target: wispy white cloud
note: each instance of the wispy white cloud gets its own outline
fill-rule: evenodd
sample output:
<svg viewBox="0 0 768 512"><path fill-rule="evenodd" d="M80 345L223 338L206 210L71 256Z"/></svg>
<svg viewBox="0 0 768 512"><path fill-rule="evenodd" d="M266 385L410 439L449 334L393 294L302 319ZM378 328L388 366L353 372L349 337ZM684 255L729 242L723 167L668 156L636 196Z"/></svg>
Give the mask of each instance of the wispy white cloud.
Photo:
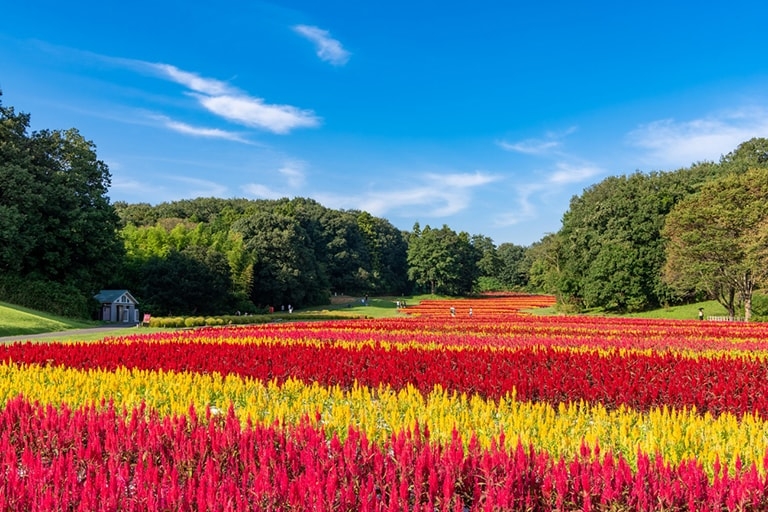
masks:
<svg viewBox="0 0 768 512"><path fill-rule="evenodd" d="M350 57L350 53L344 49L339 41L331 37L329 32L314 26L302 25L295 25L293 30L314 43L318 57L322 60L330 63L335 66L341 66L347 63Z"/></svg>
<svg viewBox="0 0 768 512"><path fill-rule="evenodd" d="M243 185L242 189L245 193L252 197L259 199L279 199L285 197L290 197L290 195L262 184L254 183Z"/></svg>
<svg viewBox="0 0 768 512"><path fill-rule="evenodd" d="M606 172L599 167L591 164L579 164L577 165L559 161L556 165L556 170L547 176L547 183L555 185L564 185L582 182Z"/></svg>
<svg viewBox="0 0 768 512"><path fill-rule="evenodd" d="M228 83L214 79L202 77L194 73L182 70L172 65L161 63L145 63L148 67L153 68L162 76L186 87L196 92L214 96L227 94L234 89Z"/></svg>
<svg viewBox="0 0 768 512"><path fill-rule="evenodd" d="M267 129L275 133L284 134L296 128L303 127L313 127L319 125L319 120L312 111L299 109L288 105L269 105L264 103L262 99L243 96L223 95L219 96L211 96L197 95L201 104L211 112L228 120L247 126Z"/></svg>
<svg viewBox="0 0 768 512"><path fill-rule="evenodd" d="M111 181L110 189L112 192L117 191L125 193L132 193L139 192L147 187L146 183L140 180L123 176L119 174L113 174ZM110 168L114 170L111 163Z"/></svg>
<svg viewBox="0 0 768 512"><path fill-rule="evenodd" d="M533 201L533 196L548 187L541 183L535 183L533 184L527 184L516 186L516 198L512 202L514 205L514 209L496 214L493 220L496 226L510 226L520 224L535 219L538 215L538 211Z"/></svg>
<svg viewBox="0 0 768 512"><path fill-rule="evenodd" d="M298 189L305 183L304 163L294 161L288 163L279 169L278 172L286 179L288 186L294 189Z"/></svg>
<svg viewBox="0 0 768 512"><path fill-rule="evenodd" d="M282 182L283 186L278 188L260 183L249 183L242 186L242 190L248 195L255 198L268 199L277 199L285 197L295 197L300 194L305 181L305 163L299 160L290 160L285 162L277 169L277 173L284 181Z"/></svg>
<svg viewBox="0 0 768 512"><path fill-rule="evenodd" d="M537 155L545 153L560 146L560 141L545 141L534 139L528 139L526 140L513 143L503 141L498 141L497 144L503 149L509 151Z"/></svg>
<svg viewBox="0 0 768 512"><path fill-rule="evenodd" d="M214 128L195 127L188 124L173 120L165 116L156 115L151 117L160 122L166 127L179 133L190 135L198 137L220 139L229 140L248 144L249 142L240 135L236 133Z"/></svg>
<svg viewBox="0 0 768 512"><path fill-rule="evenodd" d="M550 153L560 148L562 144L562 139L576 131L576 127L571 127L560 132L552 131L546 133L544 139L532 138L516 142L509 142L502 140L496 142L498 146L507 151L533 155L542 155Z"/></svg>
<svg viewBox="0 0 768 512"><path fill-rule="evenodd" d="M381 216L401 212L405 210L415 210L426 217L441 217L453 215L467 209L472 201L472 189L498 181L501 177L481 172L461 173L441 174L429 173L414 177L412 181L420 183L411 187L386 190L373 190L354 196L342 196L331 194L316 194L319 201L332 207L364 210L374 215Z"/></svg>
<svg viewBox="0 0 768 512"><path fill-rule="evenodd" d="M225 197L229 194L227 186L208 180L183 176L169 176L169 180L185 184L184 197L194 198L201 197Z"/></svg>
<svg viewBox="0 0 768 512"><path fill-rule="evenodd" d="M252 128L257 128L280 134L285 134L296 128L320 126L322 120L312 110L299 108L291 105L269 104L264 99L252 96L224 81L203 76L197 73L188 71L166 63L156 63L133 59L114 57L48 45L44 45L46 51L75 55L91 60L177 83L187 89L187 94L195 98L203 108L215 115L235 123ZM179 132L197 136L206 136L197 130L186 130L182 127L177 127ZM217 136L211 133L207 136Z"/></svg>
<svg viewBox="0 0 768 512"><path fill-rule="evenodd" d="M319 126L321 119L312 111L288 105L268 104L262 98L253 97L223 81L202 76L198 74L180 69L170 64L121 59L114 59L113 62L135 70L143 70L154 75L181 85L188 89L191 96L197 99L201 106L210 112L229 121L248 127L263 129L280 134L285 134L296 128Z"/></svg>
<svg viewBox="0 0 768 512"><path fill-rule="evenodd" d="M185 176L156 174L151 180L139 180L130 175L126 176L122 173L116 173L112 179L111 192L117 192L122 196L135 198L134 201L156 203L167 201L173 201L186 198L209 197L225 197L229 194L227 186L212 181Z"/></svg>
<svg viewBox="0 0 768 512"><path fill-rule="evenodd" d="M644 163L659 168L684 167L700 161L718 161L721 156L733 150L741 143L754 137L768 137L768 111L762 108L750 108L727 112L723 112L698 119L679 121L672 119L658 120L638 127L627 135L626 140L628 144L644 150L646 154L640 157Z"/></svg>
<svg viewBox="0 0 768 512"><path fill-rule="evenodd" d="M554 168L544 172L537 173L538 179L522 183L516 183L513 187L513 196L509 201L510 209L496 214L493 219L494 225L499 226L510 226L532 221L540 217L542 209L551 208L551 198L556 197L559 204L562 204L563 198L559 196L571 185L588 181L598 176L607 174L606 170L597 165L587 162L574 163L564 161L554 162Z"/></svg>

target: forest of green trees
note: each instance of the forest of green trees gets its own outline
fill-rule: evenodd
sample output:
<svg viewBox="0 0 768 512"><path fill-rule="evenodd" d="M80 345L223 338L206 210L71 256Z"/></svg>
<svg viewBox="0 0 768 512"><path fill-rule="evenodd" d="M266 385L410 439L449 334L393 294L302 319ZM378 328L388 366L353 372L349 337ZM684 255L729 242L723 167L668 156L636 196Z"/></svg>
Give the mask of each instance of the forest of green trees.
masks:
<svg viewBox="0 0 768 512"><path fill-rule="evenodd" d="M528 250L532 264L529 273L530 284L537 289L556 295L561 306L577 310L596 308L615 311L635 311L701 299L717 299L733 317L740 311L749 319L752 303L752 292L764 283L768 266L768 183L768 140L755 138L744 143L717 162L701 162L673 171L610 177L584 190L583 194L572 199L558 232L547 236Z"/></svg>
<svg viewBox="0 0 768 512"><path fill-rule="evenodd" d="M129 289L140 302L143 311L159 315L198 315L258 311L290 304L295 307L327 304L333 294L401 295L423 290L444 294L470 294L482 285L505 288L520 287L522 273L517 270L525 250L521 247L496 248L489 239L427 226L405 233L387 221L364 212L331 210L308 198L265 200L198 198L154 205L109 203L110 172L97 157L94 144L84 139L76 130L29 132L30 116L0 104L0 295L0 300L72 316L89 316L95 307L90 298L101 289Z"/></svg>
<svg viewBox="0 0 768 512"><path fill-rule="evenodd" d="M141 299L144 309L159 314L211 314L224 311L254 311L291 306L297 307L327 304L333 294L402 296L417 291L454 295L467 295L480 289L486 277L485 287L508 289L524 287L517 269L522 263L524 248L520 247L505 259L489 239L456 232L445 226L439 229L415 227L412 232L402 232L386 220L361 211L332 210L308 198L261 200L200 198L156 205L115 203L120 221L118 231L125 247L122 283Z"/></svg>
<svg viewBox="0 0 768 512"><path fill-rule="evenodd" d="M96 157L96 146L74 130L29 132L30 115L0 105L0 300L71 316L88 317L97 309L91 297L101 289L129 289L140 302L142 310L157 315L200 315L259 311L288 304L299 307L327 304L333 294L401 296L419 292L459 296L500 289L554 294L562 310L638 311L655 307L710 298L719 300L732 315L752 316L754 295L768 276L768 139L747 140L717 162L698 162L682 169L608 177L572 198L560 229L526 248L509 242L498 245L486 236L415 224L409 232L397 229L390 222L363 211L330 209L309 198L270 200L201 198L158 204L109 202L109 168Z"/></svg>

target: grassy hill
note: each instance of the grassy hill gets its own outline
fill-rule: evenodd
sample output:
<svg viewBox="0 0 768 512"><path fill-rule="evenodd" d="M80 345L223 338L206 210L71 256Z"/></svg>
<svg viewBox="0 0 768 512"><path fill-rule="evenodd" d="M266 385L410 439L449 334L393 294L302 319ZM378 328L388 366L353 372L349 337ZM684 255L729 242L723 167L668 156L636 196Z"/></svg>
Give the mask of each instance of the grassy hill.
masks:
<svg viewBox="0 0 768 512"><path fill-rule="evenodd" d="M59 317L38 311L13 305L8 303L0 302L0 336L8 336L19 335L34 334L97 326L99 322L90 322Z"/></svg>

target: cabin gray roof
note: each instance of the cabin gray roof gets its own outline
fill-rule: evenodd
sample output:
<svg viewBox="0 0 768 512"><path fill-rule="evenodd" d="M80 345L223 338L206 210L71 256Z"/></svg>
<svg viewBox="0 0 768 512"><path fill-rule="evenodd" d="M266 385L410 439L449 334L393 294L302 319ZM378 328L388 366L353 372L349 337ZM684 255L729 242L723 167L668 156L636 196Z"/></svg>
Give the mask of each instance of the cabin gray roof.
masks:
<svg viewBox="0 0 768 512"><path fill-rule="evenodd" d="M137 303L136 299L132 296L128 290L102 290L94 296L94 299L103 304L108 303L112 303L118 300L122 296L126 294L132 303Z"/></svg>

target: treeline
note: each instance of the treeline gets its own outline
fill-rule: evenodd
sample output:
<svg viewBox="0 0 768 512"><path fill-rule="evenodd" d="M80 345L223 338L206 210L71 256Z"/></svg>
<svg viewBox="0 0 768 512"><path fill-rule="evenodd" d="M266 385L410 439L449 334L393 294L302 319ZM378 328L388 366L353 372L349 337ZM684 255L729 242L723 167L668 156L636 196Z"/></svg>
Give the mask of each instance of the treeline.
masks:
<svg viewBox="0 0 768 512"><path fill-rule="evenodd" d="M143 309L161 314L204 314L239 311L250 312L256 309L297 307L329 303L330 294L401 294L408 291L406 260L407 245L403 234L386 220L374 217L364 212L331 210L310 199L256 200L200 198L156 205L116 203L115 207L121 219L121 233L126 249L126 265L130 270L124 282L142 301Z"/></svg>
<svg viewBox="0 0 768 512"><path fill-rule="evenodd" d="M77 130L28 132L30 116L0 104L0 300L68 316L87 317L92 309L91 292L110 283L120 268L123 258L122 243L116 230L119 219L106 194L111 183L107 166L96 157L95 146L81 136Z"/></svg>
<svg viewBox="0 0 768 512"><path fill-rule="evenodd" d="M309 199L258 200L202 198L159 204L111 204L107 194L111 178L108 167L96 157L95 146L74 130L29 132L30 116L0 105L0 300L68 316L92 317L98 307L91 298L101 289L129 289L140 302L142 311L160 315L206 315L327 304L333 294L376 295L403 295L418 291L462 295L485 289L524 287L526 273L520 270L524 248L507 243L498 248L486 236L457 233L447 226L437 229L416 226L413 232L401 231L386 220L362 211L335 211Z"/></svg>
<svg viewBox="0 0 768 512"><path fill-rule="evenodd" d="M416 291L460 295L470 294L481 286L511 288L524 286L523 273L517 270L522 263L524 248L506 245L497 249L488 237L455 232L445 225L439 229L415 226L412 232L401 231L388 221L358 210L333 210L307 198L264 200L198 198L156 205L116 203L115 208L121 220L120 233L124 243L126 274L123 281L142 302L142 309L164 315L205 314L239 311L248 312L327 304L332 295L405 295Z"/></svg>
<svg viewBox="0 0 768 512"><path fill-rule="evenodd" d="M200 198L153 205L111 203L107 195L111 178L107 166L97 158L94 145L75 130L29 132L30 117L0 103L0 300L69 316L90 316L98 309L92 298L100 289L130 289L140 302L142 311L160 315L211 315L327 304L334 294L400 296L419 292L452 295L504 290L554 293L562 310L636 311L706 298L717 298L732 316L768 315L768 307L754 303L753 292L766 284L768 270L768 140L758 138L745 142L716 162L700 162L683 169L609 177L572 198L560 230L527 247L505 242L498 246L486 236L415 224L410 232L398 229L386 220L358 210L333 210L307 198L268 200Z"/></svg>
<svg viewBox="0 0 768 512"><path fill-rule="evenodd" d="M596 308L612 311L635 311L702 299L717 299L733 317L740 312L749 320L753 304L753 291L764 285L768 268L768 139L756 138L743 143L717 163L704 161L676 171L644 173L610 177L588 188L579 196L572 198L559 231L548 235L528 249L531 264L529 278L532 286L557 296L561 308L574 311Z"/></svg>

